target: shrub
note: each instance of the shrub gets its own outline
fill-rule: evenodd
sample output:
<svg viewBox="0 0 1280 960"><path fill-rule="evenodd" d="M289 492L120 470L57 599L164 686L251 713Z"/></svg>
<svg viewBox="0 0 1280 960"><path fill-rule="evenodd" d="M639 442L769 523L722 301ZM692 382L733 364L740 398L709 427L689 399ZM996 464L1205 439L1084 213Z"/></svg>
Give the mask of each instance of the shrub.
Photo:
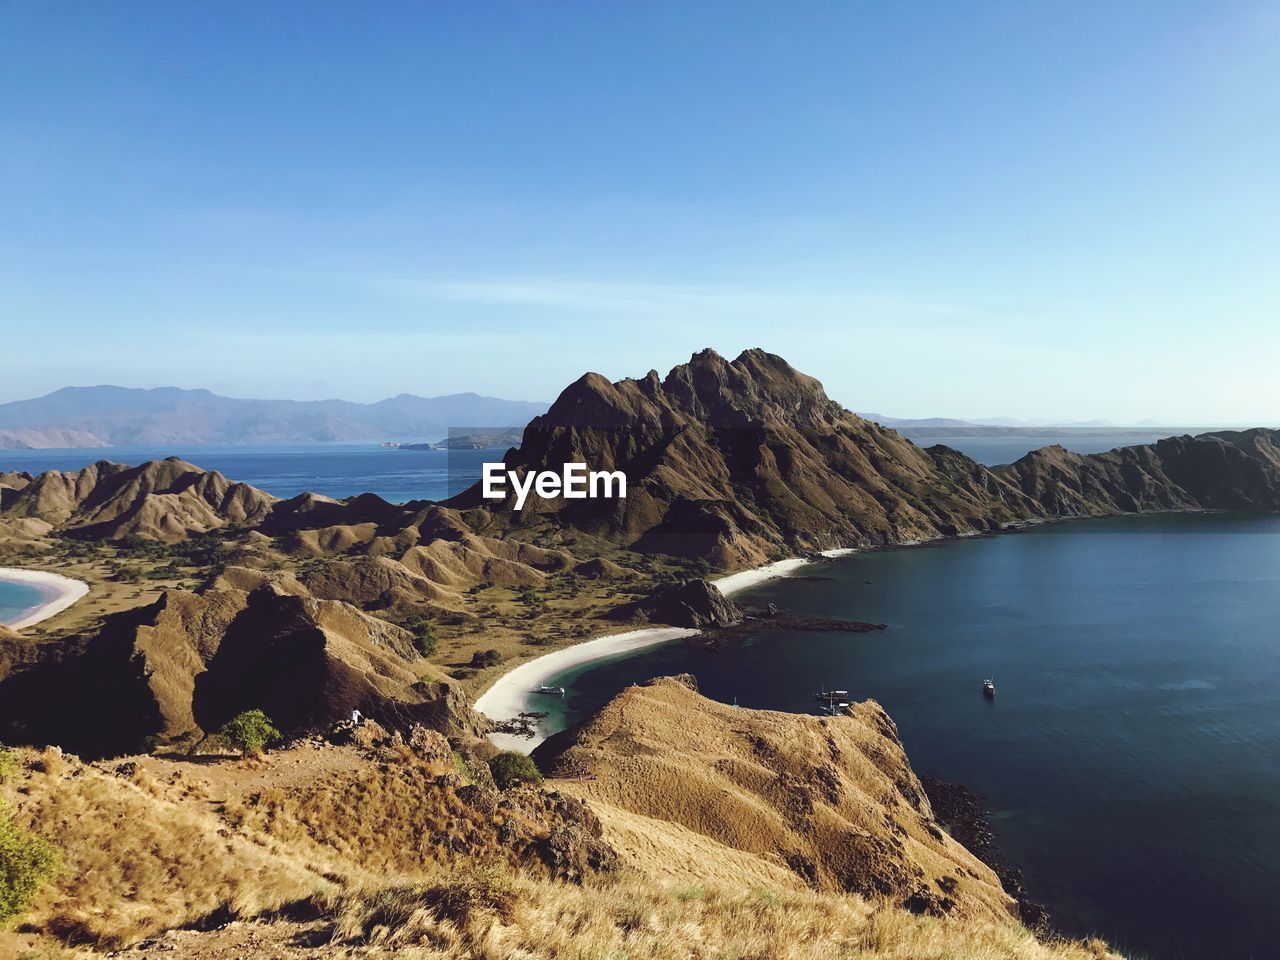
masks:
<svg viewBox="0 0 1280 960"><path fill-rule="evenodd" d="M10 749L0 744L0 783L2 783L10 777L15 771L17 764L16 757Z"/></svg>
<svg viewBox="0 0 1280 960"><path fill-rule="evenodd" d="M222 726L218 733L219 738L246 756L255 756L261 753L264 747L281 739L281 733L262 710L255 709L242 712Z"/></svg>
<svg viewBox="0 0 1280 960"><path fill-rule="evenodd" d="M438 648L438 640L435 634L433 625L428 621L422 618L415 618L404 623L404 628L412 634L414 647L422 657L427 658L434 656Z"/></svg>
<svg viewBox="0 0 1280 960"><path fill-rule="evenodd" d="M470 666L474 668L483 668L496 665L502 662L503 658L502 654L496 649L491 649L484 651L476 651L473 655L470 662Z"/></svg>
<svg viewBox="0 0 1280 960"><path fill-rule="evenodd" d="M0 927L4 927L22 912L34 897L40 885L55 871L58 861L55 851L43 838L18 826L7 809L0 807Z"/></svg>
<svg viewBox="0 0 1280 960"><path fill-rule="evenodd" d="M542 782L542 776L531 758L525 755L511 751L503 751L488 761L491 772L498 787L504 789L517 784L525 783L538 784Z"/></svg>

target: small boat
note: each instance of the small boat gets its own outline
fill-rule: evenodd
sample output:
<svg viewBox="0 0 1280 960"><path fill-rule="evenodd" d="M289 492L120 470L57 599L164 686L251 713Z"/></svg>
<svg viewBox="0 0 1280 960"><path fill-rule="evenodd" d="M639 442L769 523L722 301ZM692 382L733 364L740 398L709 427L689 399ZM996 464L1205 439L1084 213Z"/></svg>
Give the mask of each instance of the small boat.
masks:
<svg viewBox="0 0 1280 960"><path fill-rule="evenodd" d="M558 695L563 696L566 692L564 686L539 685L534 692L541 694Z"/></svg>
<svg viewBox="0 0 1280 960"><path fill-rule="evenodd" d="M995 687L994 680L990 678L983 680L982 688L983 696L989 699L994 699L995 695Z"/></svg>
<svg viewBox="0 0 1280 960"><path fill-rule="evenodd" d="M849 695L848 690L835 690L829 691L824 690L814 694L814 699L820 702L825 702L829 703L847 699Z"/></svg>

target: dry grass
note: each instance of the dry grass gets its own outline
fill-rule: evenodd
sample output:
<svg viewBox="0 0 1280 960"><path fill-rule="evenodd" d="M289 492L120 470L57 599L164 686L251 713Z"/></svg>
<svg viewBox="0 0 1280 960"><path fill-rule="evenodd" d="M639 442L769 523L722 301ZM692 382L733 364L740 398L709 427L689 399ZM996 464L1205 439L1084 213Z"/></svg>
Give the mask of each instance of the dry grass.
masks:
<svg viewBox="0 0 1280 960"><path fill-rule="evenodd" d="M705 958L752 958L756 960L856 960L1097 960L1113 956L1100 942L1043 944L1019 927L995 922L943 920L917 916L855 897L767 889L683 888L665 887L639 880L581 887L510 877L502 879L451 878L461 892L447 893L447 886L385 889L350 897L332 906L334 946L379 946L398 957L483 958L549 957L600 958L643 957L694 960Z"/></svg>
<svg viewBox="0 0 1280 960"><path fill-rule="evenodd" d="M1109 956L1100 945L1043 945L1011 921L981 916L930 919L852 895L817 893L735 877L739 852L703 878L668 883L632 868L614 876L587 873L582 885L552 879L547 865L513 855L555 824L548 795L526 790L489 816L460 803L454 787L434 782L435 771L406 762L367 762L360 771L319 757L346 755L331 747L295 766L288 752L254 765L229 762L184 769L174 762L139 759L134 766L88 765L54 751L17 750L18 769L3 790L27 825L37 827L62 853L65 866L23 921L67 944L108 950L158 936L183 958L220 960L243 955L521 958L548 957L760 958L876 958L909 960L1086 960ZM230 917L262 919L204 933L177 929ZM718 845L701 839L709 858ZM531 819L522 826L511 826L522 813ZM319 919L299 921L299 909Z"/></svg>
<svg viewBox="0 0 1280 960"><path fill-rule="evenodd" d="M55 933L66 941L110 945L128 943L171 927L194 923L219 911L252 916L338 888L304 858L254 837L231 834L216 813L216 803L180 783L162 785L143 770L117 775L49 749L24 766L16 808L19 821L40 833L59 851L63 865L54 882L40 894L23 921Z"/></svg>

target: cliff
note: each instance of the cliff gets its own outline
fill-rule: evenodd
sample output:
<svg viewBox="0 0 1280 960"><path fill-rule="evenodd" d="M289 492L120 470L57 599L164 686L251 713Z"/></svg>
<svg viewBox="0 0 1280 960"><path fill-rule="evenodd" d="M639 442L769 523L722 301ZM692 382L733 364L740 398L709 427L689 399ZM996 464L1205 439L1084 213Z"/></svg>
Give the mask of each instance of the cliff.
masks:
<svg viewBox="0 0 1280 960"><path fill-rule="evenodd" d="M698 695L691 677L664 678L628 688L583 725L547 740L534 754L541 767L571 777L562 788L587 800L606 825L606 835L642 832L654 838L650 856L683 864L680 836L686 833L709 840L706 850L726 849L745 856L743 868L766 877L780 868L799 884L822 891L881 897L914 912L1009 918L1014 905L992 871L955 842L939 826L887 715L873 701L853 705L845 716L829 718L731 707ZM619 850L634 850L635 845L616 839ZM697 864L685 864L679 869L696 872Z"/></svg>

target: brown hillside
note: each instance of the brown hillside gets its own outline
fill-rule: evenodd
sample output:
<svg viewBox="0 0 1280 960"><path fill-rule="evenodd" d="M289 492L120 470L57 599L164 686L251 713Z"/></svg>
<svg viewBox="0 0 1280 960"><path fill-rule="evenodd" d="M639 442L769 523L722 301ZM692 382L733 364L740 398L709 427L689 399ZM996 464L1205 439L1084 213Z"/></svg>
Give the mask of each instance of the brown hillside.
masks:
<svg viewBox="0 0 1280 960"><path fill-rule="evenodd" d="M1118 449L1085 457L1055 445L1035 451L996 471L1033 499L1050 515L1061 517L1115 514L1124 512L1205 509L1280 510L1280 431L1259 428L1242 432L1232 431L1166 438L1153 444Z"/></svg>
<svg viewBox="0 0 1280 960"><path fill-rule="evenodd" d="M534 754L544 769L588 777L564 782L562 788L599 805L608 826L610 807L653 821L664 821L788 871L815 889L884 897L918 912L1007 918L1013 905L993 872L940 829L898 740L893 723L875 702L856 704L844 717L828 718L729 707L698 695L687 678L665 678L627 689L584 725L546 741Z"/></svg>
<svg viewBox="0 0 1280 960"><path fill-rule="evenodd" d="M0 787L21 826L39 831L61 852L63 864L22 919L22 932L0 932L0 957L74 955L229 960L236 957L325 958L439 957L445 960L502 957L630 956L672 960L733 956L796 960L842 955L878 960L1101 960L1112 957L1103 944L1043 944L1005 917L916 916L879 900L797 889L790 873L672 824L657 823L640 841L679 842L666 866L700 869L694 886L615 867L614 854L593 811L565 796L522 788L500 793L447 761L447 744L414 736L405 744L336 747L307 742L254 763L170 760L150 756L90 765L55 751L16 750L16 770Z"/></svg>
<svg viewBox="0 0 1280 960"><path fill-rule="evenodd" d="M623 470L629 479L625 500L530 500L523 512L556 512L562 521L609 536L637 549L706 558L724 569L758 564L779 552L888 543L993 528L1043 512L1032 500L976 463L950 450L923 451L896 433L850 413L827 398L819 382L793 369L781 357L750 349L731 362L707 349L661 378L655 373L614 383L588 373L564 391L548 412L527 426L521 447L506 457L509 470L558 469L566 462L584 462L593 470ZM477 485L450 504L462 508L485 505ZM508 509L511 501L497 511L514 523L528 520Z"/></svg>
<svg viewBox="0 0 1280 960"><path fill-rule="evenodd" d="M418 657L405 630L369 616L346 603L287 594L271 583L253 590L168 591L154 604L110 617L99 633L36 645L15 641L0 647L0 739L16 742L55 742L84 755L116 755L134 750L150 739L191 743L244 709L261 708L287 733L324 729L358 709L392 727L404 727L416 722L449 732L474 732L475 719L462 692L433 666Z"/></svg>
<svg viewBox="0 0 1280 960"><path fill-rule="evenodd" d="M102 461L76 472L51 471L38 476L13 496L5 496L4 516L39 518L87 539L115 539L131 534L164 541L174 541L229 525L253 526L268 518L275 498L246 484L231 482L216 472L208 472L176 458L129 467Z"/></svg>

